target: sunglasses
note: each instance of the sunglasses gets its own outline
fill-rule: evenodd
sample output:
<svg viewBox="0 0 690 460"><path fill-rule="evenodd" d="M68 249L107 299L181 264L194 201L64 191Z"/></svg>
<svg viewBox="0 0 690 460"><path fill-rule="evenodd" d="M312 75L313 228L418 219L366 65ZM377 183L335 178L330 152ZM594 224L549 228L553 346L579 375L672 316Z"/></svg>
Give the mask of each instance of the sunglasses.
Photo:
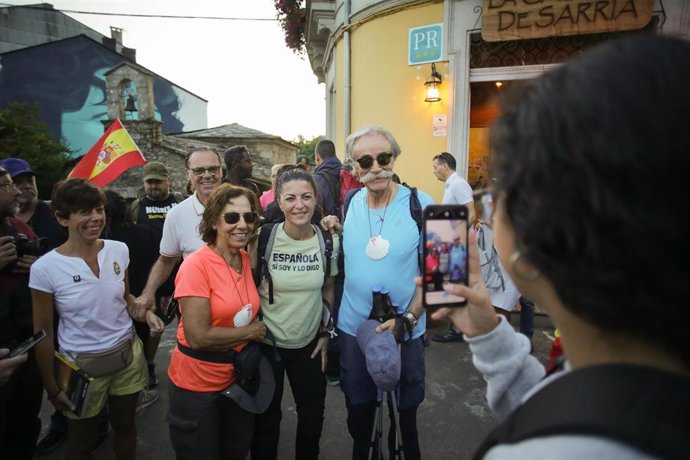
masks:
<svg viewBox="0 0 690 460"><path fill-rule="evenodd" d="M228 212L223 215L224 221L228 224L233 225L238 223L241 217L243 218L246 224L252 224L256 223L259 217L257 212L252 212L241 213L235 212Z"/></svg>
<svg viewBox="0 0 690 460"><path fill-rule="evenodd" d="M392 157L392 153L384 152L378 154L375 158L369 155L365 155L357 159L356 160L360 167L364 169L368 169L372 167L374 160L381 166L385 166L390 164Z"/></svg>
<svg viewBox="0 0 690 460"><path fill-rule="evenodd" d="M219 174L221 170L221 166L210 166L208 167L199 167L190 169L195 176L202 176L207 172L212 175L217 175Z"/></svg>

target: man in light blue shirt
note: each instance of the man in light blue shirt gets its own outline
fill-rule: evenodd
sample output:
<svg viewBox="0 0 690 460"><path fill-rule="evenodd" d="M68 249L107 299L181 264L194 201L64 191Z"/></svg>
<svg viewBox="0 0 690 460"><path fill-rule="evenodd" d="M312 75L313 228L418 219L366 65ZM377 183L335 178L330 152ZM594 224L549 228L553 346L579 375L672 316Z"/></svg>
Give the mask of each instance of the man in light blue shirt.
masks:
<svg viewBox="0 0 690 460"><path fill-rule="evenodd" d="M397 317L384 322L377 328L377 332L406 330L400 335L402 370L399 386L399 416L405 459L412 460L420 458L416 420L417 408L424 398L424 382L425 374L422 338L426 323L420 288L416 288L412 280L420 274L419 257L420 231L411 213L411 189L393 182L393 167L400 153L400 147L389 131L381 127L369 126L355 132L346 139L346 154L353 162L357 174L364 185L351 199L343 225L343 245L345 257L345 284L338 320L341 350L341 388L345 394L348 413L348 429L353 439L353 459L367 458L374 420L377 389L366 367L365 357L356 340L357 330L370 316L373 304L372 290L382 290L388 293ZM433 203L431 197L423 192L417 192L420 208ZM409 329L400 326L405 323Z"/></svg>

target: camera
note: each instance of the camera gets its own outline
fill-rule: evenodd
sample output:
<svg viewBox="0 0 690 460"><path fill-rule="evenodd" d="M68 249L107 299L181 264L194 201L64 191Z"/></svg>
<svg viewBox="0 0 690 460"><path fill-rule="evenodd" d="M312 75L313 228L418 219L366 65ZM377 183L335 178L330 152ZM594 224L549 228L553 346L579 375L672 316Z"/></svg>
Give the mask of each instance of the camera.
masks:
<svg viewBox="0 0 690 460"><path fill-rule="evenodd" d="M13 242L15 246L17 254L17 259L11 262L4 267L2 271L5 272L13 270L16 267L18 259L25 255L39 257L45 254L49 249L48 239L44 237L35 240L31 240L25 235L14 231Z"/></svg>

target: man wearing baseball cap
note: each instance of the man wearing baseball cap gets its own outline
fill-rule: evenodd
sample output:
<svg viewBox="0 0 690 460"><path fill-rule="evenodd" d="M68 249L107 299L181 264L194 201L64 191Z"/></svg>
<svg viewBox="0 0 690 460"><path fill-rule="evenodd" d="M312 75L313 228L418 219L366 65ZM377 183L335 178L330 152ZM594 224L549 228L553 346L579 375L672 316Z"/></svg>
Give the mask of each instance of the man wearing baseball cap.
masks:
<svg viewBox="0 0 690 460"><path fill-rule="evenodd" d="M164 163L157 161L150 161L143 166L143 177L145 196L134 201L131 206L131 216L133 222L150 227L154 231L159 245L162 237L163 227L168 212L184 198L170 192L170 176L168 168ZM137 333L145 346L145 354L148 364L149 373L148 392L140 392L139 409L154 402L158 397L151 389L159 383L155 373L155 364L154 359L161 335L151 335L148 326L144 323L137 322L135 325ZM177 270L177 266L156 293L156 303L162 307L166 304L174 289L174 280ZM138 296L142 293L132 290L132 294Z"/></svg>
<svg viewBox="0 0 690 460"><path fill-rule="evenodd" d="M163 226L168 211L184 198L170 192L170 186L169 171L164 163L156 161L152 161L145 164L143 168L143 176L145 196L133 202L131 208L131 214L133 222L150 226L157 232L159 239L162 234Z"/></svg>
<svg viewBox="0 0 690 460"><path fill-rule="evenodd" d="M62 244L66 239L67 235L57 222L54 217L49 205L44 201L38 199L38 192L36 184L36 174L32 169L28 162L20 158L7 158L0 161L0 166L8 171L15 185L21 193L17 198L19 206L19 213L15 216L30 227L40 237L48 238L48 248L52 249Z"/></svg>

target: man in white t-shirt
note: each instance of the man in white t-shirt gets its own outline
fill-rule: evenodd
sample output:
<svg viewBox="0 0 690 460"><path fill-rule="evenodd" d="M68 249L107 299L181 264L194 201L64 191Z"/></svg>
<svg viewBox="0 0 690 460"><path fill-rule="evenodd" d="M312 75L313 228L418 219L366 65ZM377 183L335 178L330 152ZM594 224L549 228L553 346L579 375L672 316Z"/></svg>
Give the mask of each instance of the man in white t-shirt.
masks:
<svg viewBox="0 0 690 460"><path fill-rule="evenodd" d="M443 193L442 204L464 204L468 209L468 221L470 225L475 222L476 216L474 207L473 192L467 181L456 172L456 159L447 151L433 157L433 172L437 179L445 182L444 195ZM439 342L463 342L462 333L454 330L451 326L447 331L433 336L432 340Z"/></svg>
<svg viewBox="0 0 690 460"><path fill-rule="evenodd" d="M136 300L137 307L141 309L155 309L155 294L159 287L168 279L180 257L186 257L204 244L198 230L205 205L214 189L221 183L222 173L222 163L220 155L216 152L205 147L192 150L188 153L185 160L186 171L195 193L174 207L168 212L163 228L162 238L160 244L160 256L152 268L145 287L140 295Z"/></svg>
<svg viewBox="0 0 690 460"><path fill-rule="evenodd" d="M445 182L444 195L443 193L442 204L462 204L468 207L468 221L470 225L474 223L476 216L474 208L473 192L467 181L456 172L456 159L447 151L433 157L433 171L436 178Z"/></svg>

